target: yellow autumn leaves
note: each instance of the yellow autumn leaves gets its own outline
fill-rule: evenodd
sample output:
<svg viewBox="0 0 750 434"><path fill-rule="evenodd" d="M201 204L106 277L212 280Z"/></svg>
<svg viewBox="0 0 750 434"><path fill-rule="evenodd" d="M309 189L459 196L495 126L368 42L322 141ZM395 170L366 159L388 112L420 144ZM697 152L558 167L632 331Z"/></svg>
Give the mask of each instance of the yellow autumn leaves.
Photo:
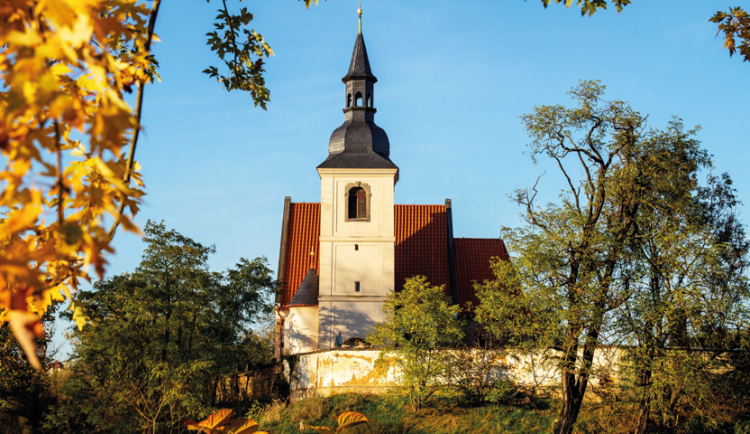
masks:
<svg viewBox="0 0 750 434"><path fill-rule="evenodd" d="M43 332L37 321L53 302L69 299L80 327L85 319L72 299L81 279L87 279L90 264L101 278L107 264L104 254L112 251L108 225L118 222L126 231L139 232L132 221L144 192L137 163L129 164L126 152L139 123L123 97L133 85L143 85L155 76L153 59L148 52L150 10L142 0L3 0L0 4L0 95L0 150L4 166L0 172L0 213L0 322L11 321L14 332L35 366L40 366L33 352L32 336Z"/></svg>
<svg viewBox="0 0 750 434"><path fill-rule="evenodd" d="M185 422L186 427L190 430L194 430L209 434L268 434L263 431L257 431L259 427L258 423L252 419L238 418L232 418L233 411L230 409L223 409L211 415L205 420L201 422L197 422L191 419ZM302 421L300 430L307 429L311 429L323 434L334 434L344 429L368 423L366 416L358 412L348 411L339 415L337 421L339 426L336 430L323 426L306 426Z"/></svg>

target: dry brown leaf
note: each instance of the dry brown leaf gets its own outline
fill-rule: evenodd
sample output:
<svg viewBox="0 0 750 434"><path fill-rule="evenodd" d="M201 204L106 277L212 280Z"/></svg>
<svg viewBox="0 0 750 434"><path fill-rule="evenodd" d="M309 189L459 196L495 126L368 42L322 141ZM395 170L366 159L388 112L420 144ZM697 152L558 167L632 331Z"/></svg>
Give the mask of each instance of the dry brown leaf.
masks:
<svg viewBox="0 0 750 434"><path fill-rule="evenodd" d="M341 414L338 418L339 427L337 431L342 429L347 428L358 425L368 423L367 418L362 413L349 411Z"/></svg>

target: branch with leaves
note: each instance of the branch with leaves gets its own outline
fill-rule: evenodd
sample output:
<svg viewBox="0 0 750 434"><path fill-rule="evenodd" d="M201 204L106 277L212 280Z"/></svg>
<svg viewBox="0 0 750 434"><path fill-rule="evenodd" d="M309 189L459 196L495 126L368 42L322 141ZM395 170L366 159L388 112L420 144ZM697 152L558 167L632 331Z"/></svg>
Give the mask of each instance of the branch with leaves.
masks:
<svg viewBox="0 0 750 434"><path fill-rule="evenodd" d="M253 19L253 15L245 8L241 8L239 14L231 14L228 9L226 0L222 0L222 7L218 12L214 26L215 30L206 34L208 38L207 43L224 63L227 70L226 75L220 73L218 67L210 66L202 72L216 79L227 91L240 90L250 92L257 107L259 105L265 110L270 97L270 91L266 88L263 76L264 57L273 56L273 51L265 41L262 35L247 27Z"/></svg>
<svg viewBox="0 0 750 434"><path fill-rule="evenodd" d="M743 61L750 61L750 15L739 6L729 8L728 12L717 11L708 21L718 24L717 36L723 33L724 39L724 49L728 49L731 58L737 50L743 58ZM541 0L544 7L546 8L554 2L556 4L564 3L567 8L575 5L581 8L581 15L590 17L598 11L607 9L607 0ZM622 12L623 8L632 3L632 0L610 0L608 1L616 7L618 13Z"/></svg>
<svg viewBox="0 0 750 434"><path fill-rule="evenodd" d="M599 10L607 10L607 0L541 0L546 9L553 1L555 4L564 3L566 7L570 8L574 3L581 8L581 15L584 16L586 15L591 16ZM616 6L618 13L622 12L623 8L632 2L632 0L610 0Z"/></svg>
<svg viewBox="0 0 750 434"><path fill-rule="evenodd" d="M150 51L161 0L51 0L47 1L19 0L0 7L0 151L7 162L0 173L0 323L8 321L33 366L40 367L32 339L44 331L39 320L51 304L69 299L73 318L81 328L87 319L74 295L83 280L90 281L89 269L92 264L98 278L103 278L114 235L119 227L129 232L141 233L133 221L145 192L139 165L135 158L143 110L145 85L158 79L158 63ZM261 35L246 27L253 18L244 7L238 15L230 14L225 0L208 43L230 70L222 76L214 66L205 71L222 82L227 90L249 91L255 103L265 109L270 97L263 78L263 58L274 54ZM135 110L124 99L133 91L137 87ZM307 7L315 0L304 0Z"/></svg>
<svg viewBox="0 0 750 434"><path fill-rule="evenodd" d="M123 98L134 83L141 87L156 77L156 64L148 51L159 1L154 2L152 10L136 0L69 1L53 0L42 2L27 0L7 4L0 15L0 89L0 148L7 164L0 173L0 209L3 213L0 230L0 322L9 321L31 364L40 367L32 341L40 317L53 302L69 299L77 324L86 321L73 297L82 279L89 280L88 267L92 264L99 278L103 277L107 262L105 255L113 251L105 224L105 218L113 218L128 231L140 233L132 221L144 192L138 164L122 151L131 143L131 153L137 140L139 121ZM131 218L117 210L130 209ZM129 185L130 178L136 182L135 188Z"/></svg>
<svg viewBox="0 0 750 434"><path fill-rule="evenodd" d="M750 61L750 16L740 7L731 7L728 13L718 11L709 21L718 24L718 29L717 36L722 33L724 34L724 48L729 50L730 58L738 50L744 61ZM739 38L739 45L736 43Z"/></svg>

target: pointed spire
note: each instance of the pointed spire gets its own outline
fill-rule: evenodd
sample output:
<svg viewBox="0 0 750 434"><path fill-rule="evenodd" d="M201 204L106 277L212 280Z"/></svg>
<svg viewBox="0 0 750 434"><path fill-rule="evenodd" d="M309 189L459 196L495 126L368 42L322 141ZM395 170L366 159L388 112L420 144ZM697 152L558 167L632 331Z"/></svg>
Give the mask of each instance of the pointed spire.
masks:
<svg viewBox="0 0 750 434"><path fill-rule="evenodd" d="M332 133L328 146L329 155L327 159L319 165L317 169L346 168L399 169L389 158L390 146L388 137L384 130L376 125L374 121L374 116L377 111L374 105L374 84L378 81L372 72L365 43L361 30L361 3L358 12L360 19L360 31L357 35L348 73L342 80L346 85L345 99L346 105L343 111L345 115L344 123Z"/></svg>
<svg viewBox="0 0 750 434"><path fill-rule="evenodd" d="M305 277L298 288L288 306L289 308L296 307L314 306L318 305L319 287L319 278L313 266L308 271Z"/></svg>
<svg viewBox="0 0 750 434"><path fill-rule="evenodd" d="M362 22L361 17L362 15L361 2L358 10L359 20L359 30L355 44L349 70L346 76L341 80L345 83L354 78L359 78L370 79L373 83L377 82L377 78L372 73L368 56L362 32Z"/></svg>
<svg viewBox="0 0 750 434"><path fill-rule="evenodd" d="M316 267L315 258L315 254L314 250L310 252L310 263L308 268L311 269L315 269Z"/></svg>

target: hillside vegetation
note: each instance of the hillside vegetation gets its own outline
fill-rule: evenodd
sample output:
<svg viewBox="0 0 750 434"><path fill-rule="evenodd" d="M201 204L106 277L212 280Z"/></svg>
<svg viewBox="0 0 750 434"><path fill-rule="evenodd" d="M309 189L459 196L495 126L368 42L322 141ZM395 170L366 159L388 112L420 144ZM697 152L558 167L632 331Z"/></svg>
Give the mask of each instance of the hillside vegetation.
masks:
<svg viewBox="0 0 750 434"><path fill-rule="evenodd" d="M346 434L388 434L405 433L428 434L471 433L547 433L552 430L560 410L560 404L557 400L520 396L507 404L497 405L470 405L457 398L435 398L430 406L413 413L409 408L408 400L403 397L394 395L371 395L343 394L330 397L316 397L300 401L288 406L281 402L270 404L262 408L256 407L247 414L259 421L261 429L271 434L294 433L316 433L310 429L300 430L300 421L307 425L321 425L335 428L337 416L346 411L356 411L367 415L370 423L345 430ZM573 432L580 433L629 433L634 431L637 418L636 408L618 403L585 403ZM702 424L699 419L693 419L674 432L685 433L743 433L748 428L741 425L727 424L712 428Z"/></svg>

